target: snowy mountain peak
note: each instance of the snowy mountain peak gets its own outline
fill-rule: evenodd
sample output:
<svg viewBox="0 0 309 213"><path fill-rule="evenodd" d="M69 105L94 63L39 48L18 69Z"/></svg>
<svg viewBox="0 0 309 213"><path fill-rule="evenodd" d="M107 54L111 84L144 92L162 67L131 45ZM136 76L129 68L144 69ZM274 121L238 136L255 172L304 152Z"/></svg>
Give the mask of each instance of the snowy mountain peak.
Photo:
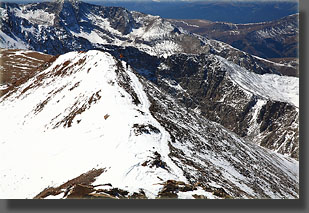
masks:
<svg viewBox="0 0 309 213"><path fill-rule="evenodd" d="M25 84L13 95L9 97L9 100L30 98L35 91L41 91L41 100L37 97L41 103L35 106L29 106L27 114L30 118L48 111L52 108L55 110L55 114L48 112L50 118L43 126L54 128L60 126L67 127L71 127L73 123L77 122L75 118L79 116L84 111L89 108L94 104L100 101L105 90L110 90L108 85L117 85L117 82L133 94L131 98L137 103L141 103L131 87L123 80L130 80L126 74L124 77L123 65L120 63L117 64L111 55L97 51L89 51L85 53L72 52L59 57L48 69L38 75L30 81ZM62 113L60 113L63 107L67 109ZM61 99L60 97L67 93L71 96L64 95ZM108 102L118 101L110 99ZM124 78L121 83L121 76ZM58 106L62 107L57 110ZM47 107L47 111L43 110ZM110 112L105 113L110 115Z"/></svg>
<svg viewBox="0 0 309 213"><path fill-rule="evenodd" d="M73 8L78 9L80 3L82 3L82 1L78 0L56 0L56 3L61 5L63 6L64 4L69 5L71 5Z"/></svg>
<svg viewBox="0 0 309 213"><path fill-rule="evenodd" d="M80 2L80 0L54 0L54 2L59 3L69 2L73 4L76 4Z"/></svg>

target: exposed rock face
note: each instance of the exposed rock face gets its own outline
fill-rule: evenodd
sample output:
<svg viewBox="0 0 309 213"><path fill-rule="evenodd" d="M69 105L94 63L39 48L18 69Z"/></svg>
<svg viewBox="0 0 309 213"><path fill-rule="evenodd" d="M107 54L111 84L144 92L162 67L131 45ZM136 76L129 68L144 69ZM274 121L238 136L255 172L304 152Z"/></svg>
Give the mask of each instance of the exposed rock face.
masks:
<svg viewBox="0 0 309 213"><path fill-rule="evenodd" d="M259 177L257 181L249 182L244 181L245 186L236 189L230 190L229 186L234 185L230 181L233 177L229 180L225 180L219 185L224 184L227 196L238 197L246 194L244 188L249 187L256 193L263 193L262 197L266 198L269 196L262 192L261 182L268 181L273 178L264 176L259 172L269 166L264 160L260 165L252 166L258 162L259 157L252 153L251 154L240 152L241 148L239 142L232 143L234 136L229 135L228 131L221 131L221 128L213 123L203 119L199 114L193 111L189 111L185 108L178 108L174 100L152 90L148 96L152 104L150 109L154 117L168 130L171 137L171 141L169 145L171 151L169 155L179 167L183 169L185 175L192 184L199 182L202 183L217 183L221 181L216 178L223 176L230 176L225 174L225 169L220 166L213 166L219 161L229 162L234 170L240 173L245 179L251 177ZM242 162L246 165L240 168L238 162ZM239 159L236 164L234 157ZM190 122L190 127L185 126ZM248 143L248 147L254 144ZM205 138L206 143L202 142ZM252 155L256 156L251 159ZM221 158L221 155L226 157ZM174 112L178 112L176 115ZM289 180L285 180L282 183ZM277 168L272 169L277 170Z"/></svg>
<svg viewBox="0 0 309 213"><path fill-rule="evenodd" d="M224 67L216 57L211 55L198 58L185 56L175 57L171 57L161 62L166 65L169 69L158 70L157 73L163 77L162 84L167 84L167 90L176 95L181 102L191 109L199 108L201 115L211 120L219 123L236 133L241 137L245 137L260 144L265 147L278 151L283 154L288 154L297 159L299 146L298 130L299 116L298 106L278 99L267 100L263 94L256 92L248 92L245 87L239 84L235 76L230 74L229 68ZM174 86L179 86L184 90L170 89L173 85L168 82L173 82ZM284 87L288 85L283 84L279 87ZM264 84L258 80L257 84ZM176 72L176 70L182 70L182 72Z"/></svg>

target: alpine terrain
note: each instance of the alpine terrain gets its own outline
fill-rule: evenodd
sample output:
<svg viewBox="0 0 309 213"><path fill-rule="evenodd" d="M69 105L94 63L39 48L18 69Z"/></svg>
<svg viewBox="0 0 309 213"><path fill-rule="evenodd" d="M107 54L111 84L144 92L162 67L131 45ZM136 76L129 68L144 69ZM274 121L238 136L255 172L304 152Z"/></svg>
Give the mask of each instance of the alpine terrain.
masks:
<svg viewBox="0 0 309 213"><path fill-rule="evenodd" d="M0 126L1 130L0 147L0 198L33 198L37 199L84 198L122 198L141 199L168 198L211 199L234 198L267 198L294 199L299 197L299 79L285 74L291 71L297 71L297 67L271 61L242 51L222 42L191 33L168 20L118 7L105 7L73 0L67 1L58 1L28 4L1 3L0 12L0 53L1 57L0 72Z"/></svg>
<svg viewBox="0 0 309 213"><path fill-rule="evenodd" d="M298 40L299 34L298 30L299 14L294 14L277 20L267 22L244 24L236 24L221 22L214 22L203 20L169 20L173 23L193 33L196 33L200 35L222 41L251 54L277 62L293 67L298 66ZM291 69L284 73L287 75L294 76L298 76L297 70Z"/></svg>

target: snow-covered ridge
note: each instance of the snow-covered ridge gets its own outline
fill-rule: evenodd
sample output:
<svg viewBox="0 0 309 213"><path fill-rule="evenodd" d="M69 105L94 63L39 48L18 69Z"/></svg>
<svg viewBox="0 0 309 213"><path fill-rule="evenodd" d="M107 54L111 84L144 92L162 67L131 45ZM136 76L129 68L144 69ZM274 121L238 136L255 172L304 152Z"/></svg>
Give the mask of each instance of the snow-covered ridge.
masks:
<svg viewBox="0 0 309 213"><path fill-rule="evenodd" d="M71 52L60 56L47 68L19 87L16 92L0 98L0 127L3 131L0 141L0 161L5 163L0 166L0 179L1 185L0 198L32 198L47 187L56 187L92 169L104 169L103 173L96 178L94 185L109 184L132 193L143 190L148 198L156 198L163 187L162 182L174 180L190 183L203 174L188 164L183 165L180 160L186 159L195 163L211 174L211 185L216 184L235 196L244 198L269 196L275 198L290 198L299 196L297 190L280 184L280 195L269 189L266 185L287 181L294 186L298 183L298 162L276 154L272 156L255 145L248 144L219 125L202 118L193 112L186 114L183 107L176 105L172 97L164 95L159 89L145 79L141 79L125 62L119 61L107 53L95 50L86 52ZM253 177L247 176L238 168L249 169L240 160L245 156L250 158L255 166L265 166L272 175L280 177L276 182L266 176L260 184L264 193L254 193L250 185L256 171L252 170ZM218 198L203 188L197 186L196 190L178 193L178 198L192 198L195 193L211 198ZM171 135L175 130L166 126L163 120L177 123L179 130L186 129L189 137L179 138ZM225 148L237 150L241 153L235 153L234 160L230 160L230 152ZM151 97L161 106L155 110ZM181 156L171 156L173 149L173 155L179 151L185 153ZM274 158L279 161L275 164L271 163ZM191 172L191 178L183 175ZM217 133L213 137L208 131Z"/></svg>
<svg viewBox="0 0 309 213"><path fill-rule="evenodd" d="M90 51L86 53L72 52L59 57L53 65L20 87L16 93L7 98L1 98L0 115L8 118L1 120L1 128L7 130L1 139L1 161L8 162L0 167L0 173L5 175L0 177L2 183L0 197L11 198L31 198L48 186L56 186L93 168L106 168L105 175L98 179L112 184L130 191L137 191L143 187L148 197L154 197L162 186L149 184L159 182L158 176L165 180L172 179L185 180L180 169L174 165L168 157L168 149L167 142L169 135L150 114L148 109L149 103L141 85L136 77L130 70L126 71L132 86L140 101L139 105L133 104L131 96L117 83L117 66L126 66L118 64L113 57L108 54L97 51ZM159 152L164 160L169 166L169 171L141 166L147 159L151 159L155 151ZM133 128L135 124L150 126L157 129L157 133L138 135ZM61 76L55 77L66 66L70 67ZM83 160L76 162L75 156L83 156ZM88 109L79 114L79 109ZM37 79L41 77L45 78L41 81ZM70 125L66 124L69 118ZM70 66L79 63L80 65ZM85 150L86 146L89 152Z"/></svg>
<svg viewBox="0 0 309 213"><path fill-rule="evenodd" d="M249 92L271 100L286 102L290 103L299 108L299 78L295 77L283 76L272 74L268 74L260 75L249 71L237 65L232 63L221 57L217 57L224 65L226 67L229 74L232 80L244 89Z"/></svg>

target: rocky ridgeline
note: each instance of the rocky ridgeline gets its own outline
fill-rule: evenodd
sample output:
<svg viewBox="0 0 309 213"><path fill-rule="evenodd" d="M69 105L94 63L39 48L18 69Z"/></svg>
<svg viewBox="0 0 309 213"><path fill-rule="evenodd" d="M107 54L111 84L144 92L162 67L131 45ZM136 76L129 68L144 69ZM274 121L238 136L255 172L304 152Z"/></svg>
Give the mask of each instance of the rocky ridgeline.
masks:
<svg viewBox="0 0 309 213"><path fill-rule="evenodd" d="M149 199L145 193L142 189L138 192L131 192L114 187L109 183L97 185L93 185L94 178L100 175L104 172L104 169L93 169L88 172L83 174L78 177L68 181L58 187L49 187L45 189L40 193L33 199L44 199L50 196L58 196L64 199ZM158 185L162 185L162 189L158 192L157 199L173 199L178 198L178 192L193 192L192 196L196 199L207 199L207 197L196 192L198 194L193 194L198 188L202 189L208 192L218 199L231 199L232 197L227 194L223 188L213 187L209 186L205 186L200 183L194 185L185 183L181 181L171 180L164 181L166 182L157 183Z"/></svg>

